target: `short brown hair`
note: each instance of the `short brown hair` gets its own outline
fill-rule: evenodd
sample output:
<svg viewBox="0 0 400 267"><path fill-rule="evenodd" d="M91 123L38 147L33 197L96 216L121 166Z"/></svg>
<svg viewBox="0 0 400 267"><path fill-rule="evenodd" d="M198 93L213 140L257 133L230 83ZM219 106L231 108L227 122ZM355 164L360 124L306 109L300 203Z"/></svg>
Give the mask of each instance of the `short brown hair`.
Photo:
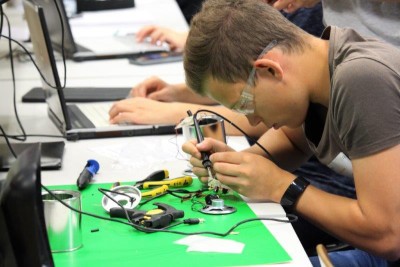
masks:
<svg viewBox="0 0 400 267"><path fill-rule="evenodd" d="M277 10L260 0L207 0L198 14L193 18L185 47L184 66L187 85L199 94L204 94L204 80L208 75L218 80L233 83L246 80L251 70L253 62L261 52L271 41L276 40L280 49L284 52L290 53L294 51L301 51L305 44L303 37L306 33L290 22Z"/></svg>

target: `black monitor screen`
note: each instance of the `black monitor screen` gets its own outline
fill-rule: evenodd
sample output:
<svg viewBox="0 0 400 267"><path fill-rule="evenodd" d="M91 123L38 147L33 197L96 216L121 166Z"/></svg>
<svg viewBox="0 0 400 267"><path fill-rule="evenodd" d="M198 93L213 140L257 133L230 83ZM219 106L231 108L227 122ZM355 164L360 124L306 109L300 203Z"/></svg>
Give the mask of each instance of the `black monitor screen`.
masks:
<svg viewBox="0 0 400 267"><path fill-rule="evenodd" d="M43 267L54 266L47 235L44 217L43 203L41 194L40 159L40 144L34 144L20 154L10 169L5 180L1 181L0 186L0 266L14 267L18 266L37 266Z"/></svg>

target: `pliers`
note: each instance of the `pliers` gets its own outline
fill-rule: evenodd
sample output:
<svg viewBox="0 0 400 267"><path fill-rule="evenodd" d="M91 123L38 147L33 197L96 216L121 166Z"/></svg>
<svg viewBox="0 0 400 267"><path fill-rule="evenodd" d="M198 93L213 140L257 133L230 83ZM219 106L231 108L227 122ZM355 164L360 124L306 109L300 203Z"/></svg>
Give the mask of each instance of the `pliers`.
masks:
<svg viewBox="0 0 400 267"><path fill-rule="evenodd" d="M142 197L155 197L159 195L163 194L171 187L182 187L186 186L191 185L193 180L191 176L184 176L172 179L165 179L169 177L169 174L167 170L162 170L151 173L149 176L142 180L137 182L135 186L140 190L145 189L152 189L147 191L142 192Z"/></svg>

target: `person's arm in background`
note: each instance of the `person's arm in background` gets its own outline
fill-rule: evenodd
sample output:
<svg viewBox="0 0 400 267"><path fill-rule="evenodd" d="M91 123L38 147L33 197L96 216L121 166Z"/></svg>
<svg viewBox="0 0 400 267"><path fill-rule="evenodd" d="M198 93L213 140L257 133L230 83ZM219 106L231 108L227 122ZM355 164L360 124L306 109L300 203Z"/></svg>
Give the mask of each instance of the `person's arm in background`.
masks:
<svg viewBox="0 0 400 267"><path fill-rule="evenodd" d="M180 84L170 84L155 76L153 76L145 80L132 88L130 95L133 97L145 97L150 99L155 100L166 102L184 102L197 104L212 105L216 104L216 102L207 97L201 96L196 94L187 87L184 83Z"/></svg>
<svg viewBox="0 0 400 267"><path fill-rule="evenodd" d="M320 2L320 0L277 0L271 5L275 8L279 10L282 10L288 13L292 13L296 11L301 8L311 8L315 6L316 4Z"/></svg>
<svg viewBox="0 0 400 267"><path fill-rule="evenodd" d="M171 50L175 51L179 51L183 50L187 37L188 32L178 32L168 28L160 26L153 25L149 25L142 28L136 34L136 41L141 42L148 38L152 44L157 44L160 42L165 42L169 44Z"/></svg>
<svg viewBox="0 0 400 267"><path fill-rule="evenodd" d="M205 109L210 110L219 114L234 122L239 127L249 135L256 137L261 136L266 130L265 125L261 124L255 127L251 126L248 122L245 116L242 116L222 106L218 106L214 105L210 106L179 102L163 102L141 97L135 97L116 102L109 111L110 119L110 123L115 124L122 123L145 124L177 124L187 116L187 110L191 110L194 114L198 109ZM229 123L225 122L225 127L227 135L242 135L238 130Z"/></svg>

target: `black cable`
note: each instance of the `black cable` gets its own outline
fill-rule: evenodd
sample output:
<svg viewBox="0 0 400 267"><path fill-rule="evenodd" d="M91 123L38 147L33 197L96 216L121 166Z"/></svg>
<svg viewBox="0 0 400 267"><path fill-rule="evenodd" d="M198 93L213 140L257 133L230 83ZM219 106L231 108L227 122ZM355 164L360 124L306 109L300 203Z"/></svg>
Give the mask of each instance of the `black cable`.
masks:
<svg viewBox="0 0 400 267"><path fill-rule="evenodd" d="M19 42L11 37L10 29L10 25L9 22L8 22L9 32L9 36L6 36L2 34L0 35L10 41L10 58L12 58L11 41L15 43L24 50L24 51L29 57L32 62L39 73L43 81L49 86L54 89L64 89L66 86L66 79L67 75L66 60L64 45L65 34L64 25L62 18L61 11L57 1L54 1L60 21L61 29L61 35L62 39L61 48L63 62L64 72L64 81L60 88L54 85L51 85L45 78L32 56L30 52ZM8 17L4 14L7 20L8 21ZM12 72L13 70L13 62L12 64ZM15 79L13 74L13 76L13 82ZM1 21L2 19L4 17L1 17ZM3 12L0 14L3 15Z"/></svg>
<svg viewBox="0 0 400 267"><path fill-rule="evenodd" d="M193 232L186 232L176 231L164 229L159 229L144 227L140 225L129 222L126 222L115 219L110 218L101 216L95 214L82 211L75 208L69 205L62 200L52 192L46 187L42 185L42 188L50 194L54 198L63 205L68 208L78 213L99 219L115 222L131 226L137 230L143 232L149 233L156 232L160 232L176 234L183 235L194 235L207 234L219 236L224 237L230 234L231 232L242 224L254 221L273 221L285 223L292 223L297 221L297 216L292 214L287 214L286 217L288 218L287 220L270 217L265 217L253 218L241 221L237 223L233 226L227 231L223 233L213 232L209 231ZM121 204L114 200L120 207L124 209L128 221L130 221L129 215L126 210ZM182 223L172 225L175 226Z"/></svg>
<svg viewBox="0 0 400 267"><path fill-rule="evenodd" d="M3 9L1 3L0 6L0 38L1 40L1 36L3 27Z"/></svg>
<svg viewBox="0 0 400 267"><path fill-rule="evenodd" d="M47 192L55 199L63 205L71 210L76 212L80 214L86 215L92 217L100 219L105 220L116 222L127 225L131 226L131 224L126 222L110 218L101 216L94 214L82 211L75 208L71 206L66 203L56 195L50 190L46 187L42 185L41 187Z"/></svg>
<svg viewBox="0 0 400 267"><path fill-rule="evenodd" d="M55 1L55 5L60 19L61 28L62 32L62 55L64 70L64 81L63 85L59 88L51 84L45 78L43 74L36 63L31 54L21 43L11 37L11 28L9 20L6 15L3 11L2 6L0 6L0 37L8 38L9 44L9 52L11 68L13 85L13 101L15 117L22 132L22 136L20 135L8 135L3 131L1 136L5 138L8 144L8 138L14 139L20 141L26 141L28 136L20 120L17 109L16 100L16 88L13 52L11 42L16 43L28 56L38 72L44 82L49 86L54 89L60 90L65 88L66 84L67 71L66 68L66 61L64 47L64 24L62 18L61 11L58 5L57 1ZM8 28L8 36L2 35L3 21L3 16L5 17L7 22ZM60 137L65 138L64 136L46 135L29 135L29 136L52 137ZM10 146L10 150L12 149Z"/></svg>
<svg viewBox="0 0 400 267"><path fill-rule="evenodd" d="M153 197L140 202L138 206L141 206L146 204L150 202L167 194L169 194L182 200L184 198L181 196L177 195L177 193L183 193L187 194L203 192L207 190L201 190L191 191L184 189L177 189L173 190L169 189L165 192Z"/></svg>
<svg viewBox="0 0 400 267"><path fill-rule="evenodd" d="M199 212L201 209L206 208L206 205L202 202L198 200L196 200L198 199L194 197L192 198L191 199L192 204L191 206L191 210L194 211ZM196 208L199 204L201 207L202 208Z"/></svg>
<svg viewBox="0 0 400 267"><path fill-rule="evenodd" d="M41 137L58 138L65 138L65 136L59 135L54 135L38 134L27 134L24 136L29 137ZM21 141L23 141L18 138L22 135L13 135L5 134L7 135L1 134L0 136L3 137L7 137L7 138L16 140Z"/></svg>
<svg viewBox="0 0 400 267"><path fill-rule="evenodd" d="M138 206L141 206L146 204L152 201L153 200L154 200L163 196L167 194L167 192L163 192L165 193L162 193L146 200L140 202Z"/></svg>
<svg viewBox="0 0 400 267"><path fill-rule="evenodd" d="M111 193L115 194L122 195L128 198L132 204L136 199L136 198L129 195L123 192L121 192L103 188L98 188L98 192L99 191L104 195L111 199L111 197L106 193Z"/></svg>
<svg viewBox="0 0 400 267"><path fill-rule="evenodd" d="M221 115L216 112L209 110L205 109L201 109L196 112L193 114L194 119L197 119L197 114L200 112L207 112L211 113L220 117L229 123L233 126L249 139L259 146L266 154L272 162L273 162L277 165L278 165L277 162L267 149L262 146L257 140L250 136L238 126L233 122L225 117Z"/></svg>
<svg viewBox="0 0 400 267"><path fill-rule="evenodd" d="M12 49L11 40L9 39L8 45L9 43L10 60L12 77L13 85L13 99L14 111L16 119L21 131L22 131L23 137L20 139L18 140L24 141L27 139L26 136L26 134L23 126L20 120L17 109L16 100L16 86L15 75ZM11 39L11 28L9 20L6 14L2 13L6 19L7 24L8 28L8 33Z"/></svg>
<svg viewBox="0 0 400 267"><path fill-rule="evenodd" d="M7 147L8 145L10 151L14 157L15 158L17 158L17 156L11 145L5 132L1 125L0 126L0 130L3 134L4 138L5 136L5 140L7 144Z"/></svg>
<svg viewBox="0 0 400 267"><path fill-rule="evenodd" d="M129 223L130 224L132 224L132 222L127 210L127 209L122 206L123 205L114 199L114 198L107 194L107 192L103 191L100 187L98 190L105 196L118 205L124 212L125 216ZM121 192L118 192L119 193L124 195L128 197L130 199L132 199L132 197ZM117 192L113 192L116 193L117 193Z"/></svg>
<svg viewBox="0 0 400 267"><path fill-rule="evenodd" d="M60 87L50 84L50 82L46 80L46 79L40 70L40 69L37 64L33 58L31 54L21 43L14 39L9 37L10 36L0 35L3 37L7 39L11 42L11 41L18 45L19 47L23 49L26 54L27 55L28 55L31 61L34 65L40 76L45 83L50 87L54 89L64 89L65 87L65 80L63 85ZM64 70L64 73L66 73L66 70ZM64 77L66 77L66 74L64 74ZM11 58L11 53L10 56ZM64 63L65 65L65 62Z"/></svg>

